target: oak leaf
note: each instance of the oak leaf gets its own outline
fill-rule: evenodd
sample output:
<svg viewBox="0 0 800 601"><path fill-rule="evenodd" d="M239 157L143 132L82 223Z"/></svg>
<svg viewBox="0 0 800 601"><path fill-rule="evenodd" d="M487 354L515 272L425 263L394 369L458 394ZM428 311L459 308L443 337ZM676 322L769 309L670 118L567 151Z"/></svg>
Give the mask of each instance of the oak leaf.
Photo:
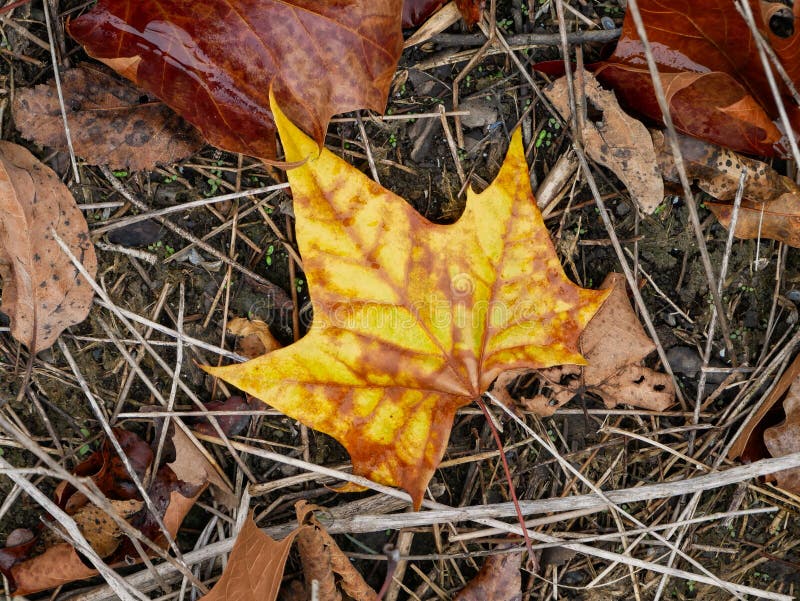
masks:
<svg viewBox="0 0 800 601"><path fill-rule="evenodd" d="M97 263L94 248L89 238L86 221L71 194L55 173L24 148L6 141L0 141L0 274L3 283L2 309L11 319L11 335L35 353L52 346L63 330L84 320L91 307L93 292L55 240L50 230L55 230L93 276L96 271Z"/></svg>
<svg viewBox="0 0 800 601"><path fill-rule="evenodd" d="M194 153L202 147L203 141L199 133L160 101L154 102L141 92L127 81L118 79L97 66L83 64L61 73L61 83L65 102L69 108L67 115L72 143L76 154L92 164L135 170L153 169L157 163L172 163ZM67 140L55 82L51 79L48 83L17 90L14 99L14 118L16 126L22 135L38 144L63 150L67 150Z"/></svg>
<svg viewBox="0 0 800 601"><path fill-rule="evenodd" d="M274 540L258 528L250 514L245 521L236 539L221 577L209 593L202 597L202 601L273 601L277 598L283 575L285 563L298 530L294 531L281 541Z"/></svg>
<svg viewBox="0 0 800 601"><path fill-rule="evenodd" d="M70 33L94 57L107 63L139 86L159 97L179 114L198 127L210 143L226 150L266 158L275 158L275 127L269 107L268 91L271 87L291 118L321 143L331 115L365 107L382 112L402 49L401 0L353 0L346 2L320 2L316 0L228 0L224 2L205 0L100 0L92 10L68 24Z"/></svg>
<svg viewBox="0 0 800 601"><path fill-rule="evenodd" d="M663 180L659 172L652 140L645 126L622 111L613 92L604 90L590 72L583 72L583 95L587 104L601 117L595 122L587 116L581 120L581 132L585 151L590 158L612 170L627 188L632 198L646 214L652 214L661 203L664 195ZM566 121L570 121L569 94L567 78L563 77L554 82L544 90L545 94Z"/></svg>
<svg viewBox="0 0 800 601"><path fill-rule="evenodd" d="M520 131L513 134L508 153L495 181L480 195L469 190L463 215L454 225L432 225L405 202L308 138L272 105L288 161L306 161L287 173L293 193L297 236L314 312L314 321L304 339L244 364L204 369L296 419L339 440L350 453L355 473L408 490L418 508L426 486L445 450L456 410L482 395L501 371L523 366L538 367L585 362L577 350L577 337L609 293L582 289L566 278L531 192Z"/></svg>
<svg viewBox="0 0 800 601"><path fill-rule="evenodd" d="M673 122L679 131L744 153L770 156L786 154L788 147L777 124L778 112L760 60L755 39L743 18L729 0L704 0L677 2L670 0L639 0L638 5L653 55L659 71ZM624 105L649 118L660 122L662 118L647 65L643 46L629 10L625 17L620 39L612 56L597 67L594 73L603 84L613 88ZM800 29L793 25L800 14L800 2L790 8L778 2L749 1L758 28L770 44L796 87L800 80ZM776 78L794 130L800 131L800 111L780 78Z"/></svg>
<svg viewBox="0 0 800 601"><path fill-rule="evenodd" d="M595 393L610 409L622 403L655 411L661 411L673 404L675 399L674 383L670 376L645 367L642 363L645 358L656 350L656 346L644 330L628 299L624 274L610 273L600 288L610 290L611 294L581 335L579 345L588 362L585 366L564 365L538 371L531 375L537 377L539 393L529 398L523 398L517 402L530 411L543 416L550 415L580 392ZM501 375L494 384L495 393L501 401L515 403L506 389L520 377L531 370L512 370Z"/></svg>

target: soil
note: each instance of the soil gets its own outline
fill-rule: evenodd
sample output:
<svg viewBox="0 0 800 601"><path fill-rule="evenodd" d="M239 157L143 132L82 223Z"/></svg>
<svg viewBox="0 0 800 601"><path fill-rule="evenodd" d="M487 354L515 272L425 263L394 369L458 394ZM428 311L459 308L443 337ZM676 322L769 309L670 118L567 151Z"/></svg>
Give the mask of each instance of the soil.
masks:
<svg viewBox="0 0 800 601"><path fill-rule="evenodd" d="M678 347L682 363L673 365L687 403L658 414L623 407L611 411L589 394L579 396L552 417L524 416L533 429L554 441L565 458L606 491L698 474L691 459L710 466L740 424L725 411L797 325L800 281L799 254L770 240L735 240L721 294L738 364L753 368L725 385L711 373L701 399L717 396L702 412L699 430L693 430L692 413L711 314L709 286L684 198L669 195L653 216L640 215L616 176L596 165L593 171L611 215L615 234L633 255L645 303L665 352ZM157 224L130 229L117 243L153 255L152 265L123 252L99 249L97 278L117 306L175 329L181 286L185 303L184 332L209 344L234 349L236 341L223 332L226 319L243 316L265 320L284 345L303 334L313 318L304 274L292 268L282 242L258 212L238 217L252 202L247 198L174 213L168 218L199 238L236 218L234 242L229 229L208 239L218 254L202 251L180 261L173 260L190 242ZM683 549L720 579L790 595L800 586L798 505L795 497L755 480L739 491L735 485L702 493L693 517L772 505L779 511L703 522L683 531ZM521 119L534 190L570 144L569 135L553 119L504 53L484 57L461 85L461 98L483 117L472 127L464 127L465 145L455 151L470 186L479 193L493 180L505 155L510 132ZM70 471L99 446L103 430L58 347L38 354L26 378L27 352L5 331L0 332L0 408ZM380 182L434 223L453 223L462 213L466 196L439 118L384 121L364 115L367 138ZM107 310L95 305L89 318L63 335L87 384L102 403L109 422L153 439L152 422L116 416L158 403L101 326L101 319L123 340L132 337ZM206 147L191 158L147 172L117 172L118 180L152 209L171 207L186 201L276 183L282 175L252 159ZM489 424L472 406L458 414L444 461L453 464L437 471L429 487L436 500L457 507L509 501L509 485L497 456L475 457L496 449ZM653 599L661 581L659 574L616 566L594 587L587 586L610 564L555 546L541 555L538 573L528 563L523 571L523 599ZM122 200L97 167L80 164L81 186L72 181L69 155L19 138L5 102L14 89L44 82L53 75L49 54L10 27L5 27L0 84L1 137L24 145L64 177L81 205ZM480 527L467 523L415 529L407 555L415 556L396 599L448 599L478 571L482 553L505 541L501 535L465 543L450 542L448 536ZM596 287L620 265L586 182L581 178L546 221L567 274L582 287ZM404 52L387 106L389 115L431 113L452 108L452 85L466 63L443 64L457 49L430 42ZM503 419L502 438L518 498L539 499L586 493L514 423ZM348 463L348 454L336 441L275 413L257 416L238 440L328 467ZM261 528L291 522L299 498L330 509L360 498L327 488L329 482L313 477L301 483L288 482L250 500ZM399 541L396 529L374 533L337 535L337 541L371 585L379 590L386 574L383 546ZM226 361L198 347L186 347L181 377L204 402L226 398L231 391L205 375L197 365ZM508 33L558 31L553 10L544 9L534 27L528 16L540 2L498 2L497 19ZM326 145L369 174L365 145L351 114L330 126ZM539 527L542 532L567 538L615 533L622 525L607 511ZM214 511L230 517L234 512L206 491L187 518L178 541L186 552L197 544ZM0 543L15 528L37 526L44 512L29 497L22 495L0 510ZM648 525L677 521L691 499L686 496L623 507ZM217 256L227 256L296 297L298 329L291 311L281 311L266 299L263 286L221 263ZM722 264L727 236L697 195L703 234L715 271ZM660 596L675 599L728 599L721 589L671 577ZM297 468L241 453L258 484L302 474ZM137 344L125 344L155 387L169 397L172 380ZM265 207L284 239L292 237L291 196L281 191ZM34 3L6 16L32 34L46 41L41 7ZM624 13L616 1L574 3L591 22L608 16L619 27ZM17 468L38 466L36 458L2 434L0 456ZM84 212L92 230L139 211L128 205ZM227 451L208 445L240 494L244 478ZM139 327L148 339L169 343L155 347L169 366L177 359L174 338ZM709 361L712 369L733 367L718 327ZM666 552L663 544L648 536L632 555L653 562ZM543 46L525 52L529 62L559 58L558 48ZM89 59L68 37L62 39L71 63ZM61 21L82 9L84 2L61 1ZM59 481L37 475L32 481L50 495ZM605 52L600 44L583 45L587 64ZM591 543L604 550L623 552L619 539ZM15 490L8 477L0 475L0 501ZM287 565L286 576L299 577L302 569L294 554ZM192 402L179 390L175 410L191 410ZM222 520L210 541L230 535L229 523ZM677 560L674 567L697 571L684 560ZM203 572L203 578L219 576L219 567ZM68 585L56 598L87 583ZM647 365L663 369L654 353ZM443 66L419 69L436 58ZM761 398L753 393L745 410ZM459 23L450 32L465 33Z"/></svg>

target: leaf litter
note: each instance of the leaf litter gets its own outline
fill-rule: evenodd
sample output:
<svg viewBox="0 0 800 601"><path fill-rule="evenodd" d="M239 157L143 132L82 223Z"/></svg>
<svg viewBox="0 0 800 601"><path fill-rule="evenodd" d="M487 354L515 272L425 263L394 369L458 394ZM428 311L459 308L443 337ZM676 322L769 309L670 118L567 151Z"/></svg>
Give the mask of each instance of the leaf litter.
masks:
<svg viewBox="0 0 800 601"><path fill-rule="evenodd" d="M669 478L676 474L680 477L683 473L680 461L668 464L670 467L667 473L658 472L654 477L653 474L643 476L642 469L646 475L648 469L653 467L647 463L646 458L652 456L652 453L639 453L631 452L625 455L627 464L625 467L626 476L621 476L613 469L613 465L608 468L609 479L606 484L610 487L622 487L626 486L629 479L633 479L638 482L642 478L649 478L653 477L658 478ZM602 240L596 240L586 239L586 235L596 238L602 238L603 234L598 235L598 230L592 222L583 222L590 224L587 233L581 232L581 223L579 220L576 230L576 236L572 239L578 243L570 249L568 245L559 245L559 249L566 253L573 253L572 258L577 262L577 268L573 274L577 279L580 277L581 261L577 259L583 258L584 266L587 260L590 262L604 256L598 247L580 247L581 242L602 242ZM555 417L541 423L541 425L547 426L548 429L554 432L554 436L558 436L563 435L572 446L573 452L577 443L579 449L584 447L589 443L576 438L574 430L576 424L581 425L583 418L575 418L571 415L557 413ZM636 265L641 265L643 269L652 268L651 275L663 288L667 290L667 294L671 294L672 286L676 278L678 281L678 288L680 288L680 280L683 276L677 279L677 271L673 271L671 266L664 267L659 264L658 268L648 259L641 258L653 255L647 247L649 241L645 238L641 243L640 248L644 254L639 259L640 263ZM657 231L657 227L661 224L670 224L670 220L674 220L679 224L685 224L685 220L680 221L682 213L682 207L678 204L673 203L672 205L666 204L657 208L651 220L643 220L642 230L651 236L653 231ZM674 447L674 441L671 437L677 436L674 434L653 434L653 432L659 432L658 428L667 428L668 432L670 427L683 424L689 422L684 422L683 418L671 417L661 416L657 414L652 416L644 413L639 413L635 419L639 419L639 415L648 415L647 422L653 427L644 431L644 426L641 426L641 430L646 436L654 438L659 437L662 442ZM537 495L546 497L561 493L558 488L559 483L557 479L551 482L549 478L543 478L536 477L532 478L524 478L519 485L529 487L526 491L527 498L536 498ZM471 499L472 503L479 502L480 496L469 497L477 492L478 494L484 493L483 501L486 502L488 494L488 500L492 502L492 496L497 490L497 488L483 482L491 482L488 477L485 481L483 476L491 476L490 471L483 470L481 465L481 469L473 470L472 474L477 474L481 484L477 487L470 488L469 483L459 482L459 485L464 485L465 489L463 493L465 499ZM558 228L552 228L556 236L560 237L564 234L572 234L571 230L575 225L574 215L576 210L573 205L582 201L580 196L574 197L574 203L572 195L570 195L566 212L561 213L561 222ZM570 574L579 573L582 569L596 572L596 566L588 564L585 558L578 557L575 561L570 560L570 564L563 570L559 568L557 576L563 582L570 582ZM538 476L542 468L530 463L526 463L526 456L524 452L519 454L510 454L509 457L513 457L516 463L515 468L522 474L533 473ZM366 122L367 130L371 137L371 143L378 146L373 146L373 150L379 150L378 161L379 165L386 163L381 163L381 151L389 149L379 148L380 130L374 123ZM618 215L620 219L615 225L615 229L621 232L631 231L629 219L623 219L625 215L622 210L626 203L621 202L617 205L615 202L614 210ZM555 148L549 149L553 152L545 152L544 147L540 150L533 150L533 147L529 147L533 152L533 157L529 156L528 158L533 160L534 166L538 163L540 167L542 160L548 163L548 157L552 157L554 152L556 157L558 150ZM689 340L682 340L686 343L691 344L697 334L693 330L684 323L679 320L677 328L674 325L672 329L682 336L686 336ZM459 587L453 587L453 580L440 574L433 573L430 577L435 579L437 586L444 586L449 592ZM746 294L740 293L734 300L731 311L739 313L743 311L742 307L746 307L748 299ZM726 287L740 285L747 285L750 283L747 279L747 273L737 272L732 277L736 278L733 285L726 281ZM458 438L454 438L456 445L454 448L454 453L459 453L458 441L464 440L477 441L477 437L473 438L466 437L462 439L464 432L463 428L459 430L458 421L454 432L458 432ZM592 405L590 400L586 423L582 424L588 437L593 435L592 429L588 427L589 419L596 419L595 414L592 413ZM604 453L600 452L599 456L593 456L594 462L601 471L606 468ZM409 106L414 103L411 91L403 96L398 104L392 103L395 109L405 103L410 102ZM352 141L353 133L345 127L336 130L335 135L343 134L343 139ZM748 243L744 243L739 250L734 249L734 256L738 256L737 253L744 255L748 250L754 248ZM661 307L659 297L646 297L650 308L657 307ZM707 233L711 238L719 239L720 233L719 228L715 229L710 224ZM736 546L742 544L737 540L728 540L716 543L720 546L728 545L732 547L743 548ZM744 536L748 541L755 534L752 527L753 522L752 517L748 523L750 527ZM687 273L691 274L694 261L690 254L687 262L685 258L685 263L688 263ZM694 455L702 461L710 464L711 458L701 454ZM473 181L479 188L483 187L480 181L481 175L473 175ZM319 439L314 440L312 434L311 451L313 453L315 447L319 448ZM756 499L763 499L759 495L759 488L754 484L752 489ZM611 413L608 419L618 423L622 418L617 417L617 414ZM232 398L230 407L241 407L241 399L234 401ZM463 417L462 413L459 418L462 424L469 423L469 417ZM441 487L439 483L435 481L431 485L432 490L437 490ZM672 237L668 238L667 244L671 245L675 239L674 233L670 229ZM389 156L393 158L395 154L400 158L400 150L394 149L398 152L390 151ZM660 260L665 260L670 258L667 253L663 252L660 256ZM129 292L131 288L118 282L122 290ZM723 575L727 568L719 567L714 570ZM708 413L701 413L700 420L714 419L707 417ZM711 415L714 415L713 411L721 410L718 405L711 407ZM586 469L591 473L594 473L594 465L588 465ZM582 185L579 181L579 185L572 189L580 193ZM616 445L618 440L613 437L609 439L612 445ZM626 444L625 449L627 451L631 450L635 445ZM441 471L442 475L454 469L449 467ZM637 426L627 422L626 426L636 430ZM769 548L774 549L774 544L771 548L768 540L763 548ZM294 442L294 439L279 438L286 442ZM503 103L504 108L508 110L507 97ZM491 147L496 151L499 144L492 143ZM623 579L628 576L618 571L617 573ZM282 427L288 422L274 422ZM508 29L509 23L503 23L502 28ZM138 311L143 312L146 310L140 304ZM0 561L5 561L1 558L9 556L0 553ZM658 366L648 362L646 365L652 366L657 369ZM590 5L588 14L594 18L591 12L592 8ZM597 526L594 522L589 528L591 530ZM540 593L545 594L545 588L540 588ZM593 272L591 268L589 271L589 278L591 278ZM645 284L645 292L648 292L649 286ZM327 459L323 458L320 462L327 463ZM556 579L556 575L551 573L554 582ZM583 456L577 456L576 458L579 462ZM199 311L208 311L207 306ZM703 436L702 431L698 431L698 436ZM156 271L156 275L160 275L164 272ZM404 131L402 127L398 130L401 134ZM682 453L686 447L679 447ZM646 510L651 510L653 506L651 504ZM456 548L454 547L447 547L448 551ZM634 581L628 581L629 586L636 586L630 583ZM693 307L687 311L693 311L697 308ZM563 494L569 494L569 490L565 490ZM676 410L669 415L678 414ZM586 273L582 273L585 282ZM135 295L132 295L131 300L136 299ZM245 314L245 311L239 311L239 314ZM756 583L760 586L766 586L762 583ZM485 467L492 468L491 463ZM670 580L671 584L677 582L674 580ZM566 447L563 452L567 453L568 449ZM495 174L489 170L490 176ZM705 407L701 411L709 411ZM708 502L709 509L713 505ZM759 541L758 544L762 544L765 541ZM649 584L655 584L651 579ZM691 382L687 383L683 383L692 386ZM534 123L541 123L541 121L534 121ZM228 158L228 165L232 164ZM760 252L764 253L764 246ZM674 344L670 340L667 344ZM546 481L549 488L545 488ZM765 569L770 571L769 565ZM447 80L447 74L443 77ZM567 432L567 426L569 426L569 432ZM511 453L519 453L517 450ZM311 492L307 494L319 494ZM593 277L597 278L596 272ZM754 499L750 498L748 503ZM708 437L701 440L708 440ZM626 591L619 594L626 594ZM441 72L436 75L441 76ZM535 175L539 175L538 170ZM191 329L191 324L187 324ZM663 323L661 333L663 333ZM223 392L223 399L225 394L228 394ZM690 469L695 469L693 465ZM663 318L666 322L667 317ZM587 524L584 520L583 525ZM697 555L701 554L698 550ZM480 167L477 173L480 173ZM568 255L562 255L563 258ZM525 472L529 469L531 472ZM643 579L647 576L641 576ZM644 2L639 4L645 5ZM704 537L708 536L707 532ZM126 298L126 302L130 299ZM225 305L227 307L227 299ZM609 525L613 528L613 524ZM570 207L573 207L571 212ZM301 297L300 302L303 302ZM658 505L656 509L658 512ZM740 522L733 522L738 524ZM680 590L678 586L676 589ZM716 566L720 565L715 563ZM775 9L775 7L770 8Z"/></svg>

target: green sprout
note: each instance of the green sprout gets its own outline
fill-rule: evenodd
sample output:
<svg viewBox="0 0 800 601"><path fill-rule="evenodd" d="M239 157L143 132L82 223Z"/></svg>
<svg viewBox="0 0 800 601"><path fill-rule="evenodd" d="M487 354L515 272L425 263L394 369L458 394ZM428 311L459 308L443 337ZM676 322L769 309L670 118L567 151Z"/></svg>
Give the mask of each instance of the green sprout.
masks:
<svg viewBox="0 0 800 601"><path fill-rule="evenodd" d="M299 294L300 292L301 294L304 283L305 283L303 279L297 279L296 282L296 289Z"/></svg>
<svg viewBox="0 0 800 601"><path fill-rule="evenodd" d="M269 245L266 251L265 261L267 266L270 267L272 264L274 250L275 250L273 245Z"/></svg>
<svg viewBox="0 0 800 601"><path fill-rule="evenodd" d="M124 170L116 170L118 171L113 171L113 175L118 178L123 178L128 176L129 175L128 171Z"/></svg>

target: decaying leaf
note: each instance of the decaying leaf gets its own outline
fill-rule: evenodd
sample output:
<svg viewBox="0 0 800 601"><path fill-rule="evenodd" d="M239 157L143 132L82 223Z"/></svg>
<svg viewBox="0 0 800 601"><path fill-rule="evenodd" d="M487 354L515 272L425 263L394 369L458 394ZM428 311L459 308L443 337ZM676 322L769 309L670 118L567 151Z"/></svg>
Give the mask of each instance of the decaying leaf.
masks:
<svg viewBox="0 0 800 601"><path fill-rule="evenodd" d="M420 25L434 13L447 3L447 0L404 0L402 8L402 28L411 28ZM468 27L472 27L480 20L485 4L485 0L455 0L455 3L458 7L459 11Z"/></svg>
<svg viewBox="0 0 800 601"><path fill-rule="evenodd" d="M159 97L179 114L198 127L210 143L223 149L269 159L275 157L275 128L269 106L268 92L271 88L292 119L321 143L331 115L364 107L383 112L388 92L402 49L401 0L354 0L347 2L320 2L316 0L230 0L226 2L203 0L100 0L93 9L69 23L69 31L90 55L105 62L144 89Z"/></svg>
<svg viewBox="0 0 800 601"><path fill-rule="evenodd" d="M148 494L171 535L176 534L185 516L203 490L211 483L230 493L230 487L215 474L213 467L179 429L175 429L169 438L171 448L165 448L162 462L148 490ZM36 541L36 547L44 550L31 557L36 548L30 546L26 556L16 558L16 562L4 572L15 595L26 595L97 575L97 571L85 564L76 550L53 533L43 533ZM162 545L166 543L157 522L149 511L141 511L143 503L131 478L108 440L75 469L76 476L91 478L120 516L152 540ZM54 496L58 505L72 516L91 545L111 565L128 565L139 556L130 540L121 534L118 524L102 510L88 503L86 498L65 481L58 486ZM114 434L141 480L153 467L154 454L151 448L134 433L116 428Z"/></svg>
<svg viewBox="0 0 800 601"><path fill-rule="evenodd" d="M674 2L670 0L639 0L637 4L661 78L673 122L679 131L740 152L768 156L785 154L788 148L776 123L778 112L761 63L755 40L745 21L729 0L702 0L690 2ZM628 10L623 25L622 33L613 55L594 71L600 81L615 90L623 105L653 120L661 121L661 112L656 100L642 42L637 33L632 14ZM758 28L772 47L796 87L800 80L800 29L795 24L800 12L800 2L789 8L778 3L748 0ZM800 109L792 100L782 78L776 78L794 129L800 132Z"/></svg>
<svg viewBox="0 0 800 601"><path fill-rule="evenodd" d="M221 577L208 594L202 597L202 601L275 601L279 592L284 570L284 566L293 542L300 529L294 531L281 541L275 541L260 530L254 522L251 513L246 520L237 537Z"/></svg>
<svg viewBox="0 0 800 601"><path fill-rule="evenodd" d="M612 290L611 294L581 335L579 347L588 362L585 366L565 365L536 371L539 382L539 393L532 398L525 398L518 402L527 409L543 416L550 415L581 391L592 392L601 398L609 409L619 404L626 404L660 412L674 403L675 389L671 377L643 366L642 361L657 348L644 331L630 304L626 291L625 277L621 274L610 273L600 288ZM529 370L514 370L501 375L493 387L500 401L513 402L505 388Z"/></svg>
<svg viewBox="0 0 800 601"><path fill-rule="evenodd" d="M125 80L121 81L97 66L83 64L60 73L71 137L75 153L91 164L134 170L151 170L159 163L172 163L196 152L203 144L202 138L196 130L161 102L149 98ZM14 105L14 117L17 128L24 137L41 145L66 150L67 142L55 83L52 79L48 83L16 90ZM143 94L146 102L141 102Z"/></svg>
<svg viewBox="0 0 800 601"><path fill-rule="evenodd" d="M452 601L520 601L522 597L520 568L524 553L504 553L487 557L478 574L454 597Z"/></svg>
<svg viewBox="0 0 800 601"><path fill-rule="evenodd" d="M86 505L81 507L71 516L87 541L100 557L105 558L112 554L117 548L121 542L122 533L118 524L101 509L93 505ZM143 502L135 499L128 500L111 500L110 503L118 515L124 519L128 519L143 508ZM40 542L47 547L64 542L62 538L57 535L54 531L45 529Z"/></svg>
<svg viewBox="0 0 800 601"><path fill-rule="evenodd" d="M307 335L298 342L241 365L205 369L294 418L339 440L351 454L355 474L407 489L419 508L426 485L445 451L455 411L484 393L500 372L523 366L540 367L585 362L577 350L577 337L609 293L579 288L566 278L534 200L519 130L513 135L506 159L494 183L481 194L469 191L465 212L454 225L430 224L407 203L308 138L273 105L287 161L305 161L303 165L287 172L294 196L296 231L314 311L314 321Z"/></svg>
<svg viewBox="0 0 800 601"><path fill-rule="evenodd" d="M737 191L742 170L747 171L743 192L743 198L738 214L735 234L738 238L749 239L764 238L778 240L795 247L800 246L800 187L789 178L778 174L772 167L761 161L740 155L728 149L686 136L678 136L679 147L687 175L700 189L721 201L704 203L727 229L730 225L733 211L733 201ZM660 169L666 182L679 183L679 181L670 146L661 132L651 132Z"/></svg>
<svg viewBox="0 0 800 601"><path fill-rule="evenodd" d="M205 407L209 412L216 411L251 411L261 407L259 402L251 397L234 395L223 401L213 401L205 403ZM250 422L251 416L243 414L241 415L221 415L216 417L220 427L228 437L234 436L245 430ZM192 426L195 432L211 436L218 436L218 432L206 417L202 417L200 412L197 417L187 417L185 421Z"/></svg>
<svg viewBox="0 0 800 601"><path fill-rule="evenodd" d="M664 196L663 181L659 172L652 140L646 127L639 121L629 116L621 109L613 92L604 90L590 72L583 72L584 85L578 94L585 94L585 101L591 109L585 119L581 119L584 149L589 157L612 170L625 185L630 194L646 215L652 213L662 201ZM569 106L568 83L565 76L554 82L543 91L565 120L569 121L571 114ZM599 112L600 117L591 118Z"/></svg>
<svg viewBox="0 0 800 601"><path fill-rule="evenodd" d="M756 461L771 456L776 457L800 451L800 408L800 356L797 356L786 369L754 415L742 426L738 438L734 441L728 454L729 459L740 459L746 462ZM795 494L800 494L800 469L793 469L779 472L771 476L780 487Z"/></svg>
<svg viewBox="0 0 800 601"><path fill-rule="evenodd" d="M94 248L89 238L87 224L72 195L55 173L22 147L6 141L0 141L0 276L3 281L2 305L0 309L11 318L11 334L35 353L52 346L63 330L84 320L88 314L93 296L92 290L53 238L52 228L93 276L96 271L97 263Z"/></svg>
<svg viewBox="0 0 800 601"><path fill-rule="evenodd" d="M270 330L268 324L261 320L256 319L252 320L245 318L235 318L228 322L227 329L230 334L241 337L237 344L238 351L246 357L251 359L280 348L281 344L275 339Z"/></svg>
<svg viewBox="0 0 800 601"><path fill-rule="evenodd" d="M316 506L300 501L295 506L300 529L297 533L297 545L303 565L303 573L307 591L312 590L312 581L318 582L319 601L340 601L344 592L350 598L360 601L379 601L377 594L364 580L360 573L354 568L349 558L343 553L334 540L312 514Z"/></svg>

